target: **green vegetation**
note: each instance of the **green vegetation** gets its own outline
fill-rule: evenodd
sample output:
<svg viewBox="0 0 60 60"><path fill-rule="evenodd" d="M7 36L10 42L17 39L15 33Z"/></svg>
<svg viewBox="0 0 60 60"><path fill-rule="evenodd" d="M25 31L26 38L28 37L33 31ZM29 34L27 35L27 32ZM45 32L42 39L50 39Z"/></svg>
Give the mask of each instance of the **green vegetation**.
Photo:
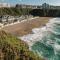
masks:
<svg viewBox="0 0 60 60"><path fill-rule="evenodd" d="M37 9L27 8L23 8L19 7L21 8L17 7L12 7L10 8L0 8L0 15L11 15L15 16L28 15L38 16L42 16L43 18L43 16L48 17L59 17L60 15L60 10L58 9Z"/></svg>
<svg viewBox="0 0 60 60"><path fill-rule="evenodd" d="M14 15L12 16L16 15L20 15L18 16L22 15L26 15L30 13L29 12L31 11L31 9L25 8L18 8L14 7L16 8L13 7L11 8L0 8L0 15Z"/></svg>
<svg viewBox="0 0 60 60"><path fill-rule="evenodd" d="M12 36L12 35L7 33L3 31L0 31L0 60L43 60L39 57L37 56L39 55L35 55L33 52L29 51L28 46L26 43L18 39L14 36Z"/></svg>
<svg viewBox="0 0 60 60"><path fill-rule="evenodd" d="M60 9L35 9L31 10L30 14L34 16L38 16L45 17L60 17Z"/></svg>

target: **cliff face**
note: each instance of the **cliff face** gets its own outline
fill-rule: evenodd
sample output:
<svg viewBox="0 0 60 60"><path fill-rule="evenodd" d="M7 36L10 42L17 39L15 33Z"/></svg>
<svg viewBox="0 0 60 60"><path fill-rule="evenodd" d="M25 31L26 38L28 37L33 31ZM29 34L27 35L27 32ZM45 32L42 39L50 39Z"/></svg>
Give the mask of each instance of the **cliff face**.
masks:
<svg viewBox="0 0 60 60"><path fill-rule="evenodd" d="M27 44L24 44L26 43L22 41L17 39L16 37L9 34L3 31L0 31L0 60L43 60L40 58L32 52L30 51L29 50Z"/></svg>

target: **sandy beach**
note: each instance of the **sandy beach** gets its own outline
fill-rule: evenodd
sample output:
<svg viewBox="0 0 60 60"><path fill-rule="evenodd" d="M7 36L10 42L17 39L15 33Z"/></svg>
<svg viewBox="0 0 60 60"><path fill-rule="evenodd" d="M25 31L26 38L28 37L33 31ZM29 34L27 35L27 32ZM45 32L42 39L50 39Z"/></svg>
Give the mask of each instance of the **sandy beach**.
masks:
<svg viewBox="0 0 60 60"><path fill-rule="evenodd" d="M31 33L31 32L33 28L37 28L40 27L45 26L45 25L51 17L38 17L40 18L36 18L31 20L24 21L20 23L8 26L4 27L3 30L5 30L7 32L17 36L21 36Z"/></svg>

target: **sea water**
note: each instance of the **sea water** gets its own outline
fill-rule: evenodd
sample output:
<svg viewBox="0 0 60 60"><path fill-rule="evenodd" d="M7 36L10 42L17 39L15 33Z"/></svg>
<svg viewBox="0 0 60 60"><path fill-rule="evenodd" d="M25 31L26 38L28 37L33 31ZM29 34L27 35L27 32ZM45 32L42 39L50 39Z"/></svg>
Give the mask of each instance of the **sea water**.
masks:
<svg viewBox="0 0 60 60"><path fill-rule="evenodd" d="M41 57L42 56L48 60L60 60L60 18L53 18L55 19L51 19L46 25L46 31L48 32L45 32L42 38L40 38L42 39L34 43L31 47L34 52L37 52L41 54ZM41 52L42 52L43 53L41 53Z"/></svg>
<svg viewBox="0 0 60 60"><path fill-rule="evenodd" d="M47 60L60 60L60 18L52 18L54 19L50 19L48 23L46 24L47 25L41 28L38 28L32 29L33 34L29 34L19 38L21 38L21 39L28 43L29 46L31 50L35 53L36 53L41 57L45 58Z"/></svg>

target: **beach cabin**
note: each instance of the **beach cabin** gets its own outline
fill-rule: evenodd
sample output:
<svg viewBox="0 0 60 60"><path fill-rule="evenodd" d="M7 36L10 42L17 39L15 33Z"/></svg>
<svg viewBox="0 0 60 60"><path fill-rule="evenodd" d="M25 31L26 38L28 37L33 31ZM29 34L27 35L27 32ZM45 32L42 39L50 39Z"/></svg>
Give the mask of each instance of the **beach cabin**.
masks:
<svg viewBox="0 0 60 60"><path fill-rule="evenodd" d="M8 20L6 15L2 16L0 16L0 23L6 23L7 21Z"/></svg>
<svg viewBox="0 0 60 60"><path fill-rule="evenodd" d="M7 21L9 24L14 22L15 19L14 16L9 16L8 19L8 21Z"/></svg>

